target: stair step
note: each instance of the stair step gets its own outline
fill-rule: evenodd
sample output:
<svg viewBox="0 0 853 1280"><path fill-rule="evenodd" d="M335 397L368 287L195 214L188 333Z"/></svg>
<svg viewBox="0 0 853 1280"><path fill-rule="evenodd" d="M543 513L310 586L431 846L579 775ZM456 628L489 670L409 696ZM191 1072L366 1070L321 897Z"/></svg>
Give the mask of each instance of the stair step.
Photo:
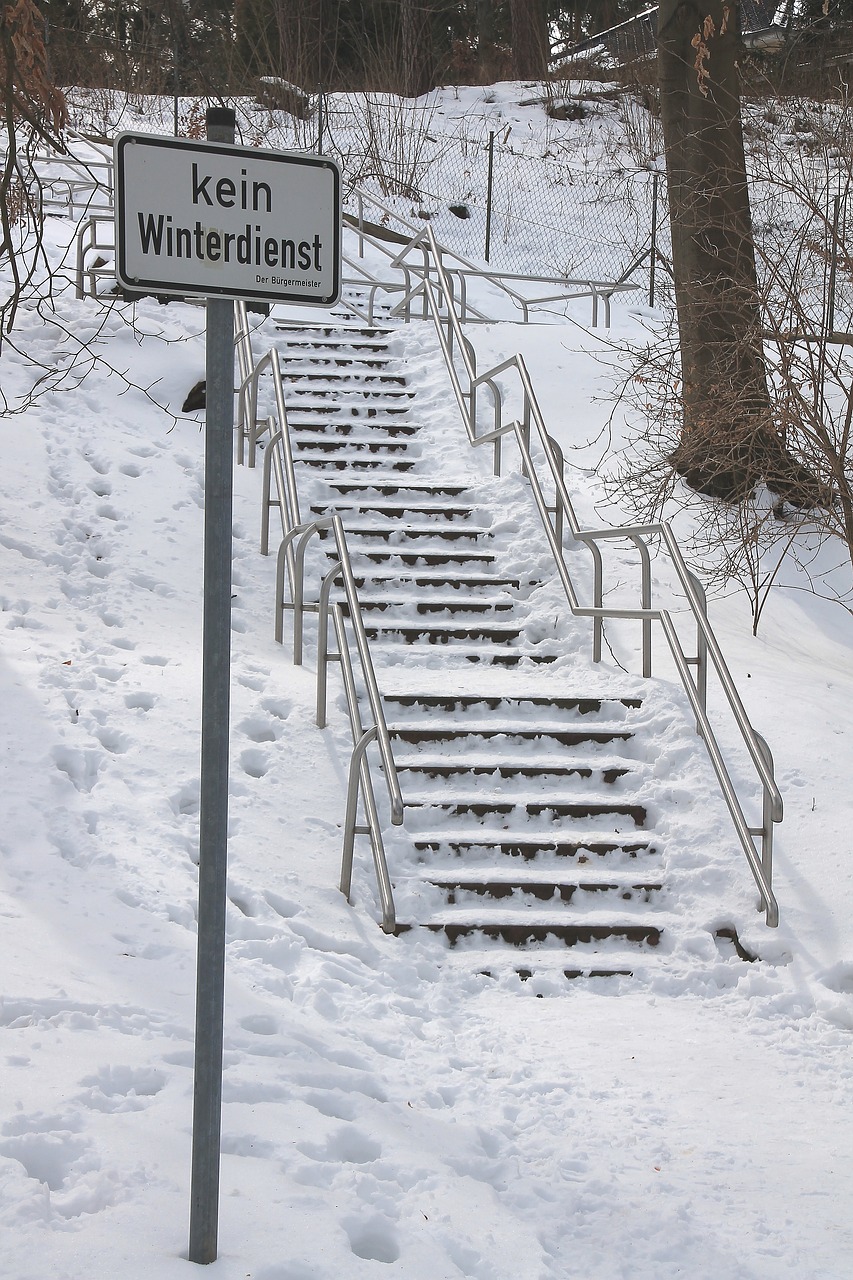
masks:
<svg viewBox="0 0 853 1280"><path fill-rule="evenodd" d="M426 599L414 598L410 595L395 595L390 592L382 597L368 596L359 591L359 602L362 614L407 609L414 615L446 613L456 618L460 614L481 615L485 613L503 614L512 612L515 607L512 601L507 601L506 596L476 598L465 596L433 596ZM346 603L342 602L344 613L349 612Z"/></svg>
<svg viewBox="0 0 853 1280"><path fill-rule="evenodd" d="M383 423L373 419L343 420L335 423L326 419L299 419L295 413L287 415L292 435L297 432L337 439L345 438L355 431L364 431L370 434L364 439L381 439L384 435L391 439L399 437L410 438L418 434L421 429L417 424L402 422L397 419L390 423Z"/></svg>
<svg viewBox="0 0 853 1280"><path fill-rule="evenodd" d="M376 419L380 412L390 417L407 413L408 407L393 403L361 404L347 401L318 399L311 403L302 402L295 406L298 413L304 414L309 412L316 417L325 416L330 419L336 417L344 419L355 418Z"/></svg>
<svg viewBox="0 0 853 1280"><path fill-rule="evenodd" d="M319 371L312 365L296 368L290 363L286 370L286 378L287 386L298 392L300 383L320 383L334 388L341 386L348 389L354 386L358 388L373 387L406 388L406 380L403 375L384 372L362 373L356 372L351 369L345 373L340 373L329 370ZM415 392L407 391L410 397L414 396Z"/></svg>
<svg viewBox="0 0 853 1280"><path fill-rule="evenodd" d="M562 654L541 649L534 652L519 652L484 642L472 648L463 646L460 641L444 651L456 664L467 663L472 665L511 667L538 667L556 662ZM377 639L373 646L375 655L386 665L397 665L430 667L442 650L434 645L413 643L404 645L391 642L386 644Z"/></svg>
<svg viewBox="0 0 853 1280"><path fill-rule="evenodd" d="M657 848L649 842L614 838L603 839L598 835L579 835L567 838L527 833L512 836L505 831L485 832L477 836L468 831L444 831L431 834L422 832L412 840L415 853L465 858L470 866L472 858L485 860L493 852L499 852L503 858L520 858L525 861L544 858L573 859L577 865L585 865L596 860L607 860L607 864L627 865L639 859L655 858L659 856Z"/></svg>
<svg viewBox="0 0 853 1280"><path fill-rule="evenodd" d="M497 558L495 553L481 550L474 551L458 551L451 548L419 546L408 552L397 547L373 550L359 548L353 558L353 568L356 573L364 572L363 565L365 561L375 564L399 564L417 567L461 565L486 565L493 564Z"/></svg>
<svg viewBox="0 0 853 1280"><path fill-rule="evenodd" d="M642 947L658 947L663 930L656 926L632 923L591 924L572 924L554 921L540 923L512 921L500 923L440 921L441 919L418 925L409 924L408 928L417 927L446 934L452 948L462 939L488 939L510 944L514 947L523 948L549 942L558 941L569 947L615 941L621 944L629 943Z"/></svg>
<svg viewBox="0 0 853 1280"><path fill-rule="evenodd" d="M350 451L357 453L366 451L376 454L387 455L405 452L409 447L407 442L394 440L390 438L381 440L360 438L350 436L339 439L327 439L307 438L299 433L291 432L291 439L301 455L308 451L321 452L331 455L346 457L352 456Z"/></svg>
<svg viewBox="0 0 853 1280"><path fill-rule="evenodd" d="M472 517L474 509L470 506L420 503L395 504L383 503L380 499L364 500L359 506L337 503L316 503L311 506L312 513L323 514L334 511L345 519L354 514L369 516L381 516L389 520L410 519L421 517L437 517L449 523L464 522Z"/></svg>
<svg viewBox="0 0 853 1280"><path fill-rule="evenodd" d="M542 799L538 797L502 799L495 797L459 797L449 800L433 799L427 796L406 796L406 808L411 811L426 810L441 812L454 819L464 816L493 819L499 816L529 819L544 817L548 820L567 819L578 821L597 819L613 820L628 819L638 828L644 828L648 812L643 804L585 800L568 801L555 798Z"/></svg>
<svg viewBox="0 0 853 1280"><path fill-rule="evenodd" d="M450 624L424 621L408 624L401 622L378 623L365 619L365 629L368 639L387 640L397 637L409 644L421 641L434 645L444 645L456 641L485 641L494 644L511 644L519 638L521 628L517 626L486 625L480 622Z"/></svg>
<svg viewBox="0 0 853 1280"><path fill-rule="evenodd" d="M631 697L594 697L552 696L535 693L520 693L512 695L481 693L454 694L441 694L414 691L390 693L385 699L389 704L426 709L430 711L441 710L456 712L462 709L466 711L475 706L487 708L491 710L513 711L517 714L528 709L546 709L551 711L574 712L578 716L596 715L605 710L610 714L620 709L633 710L642 708L642 699ZM566 721L561 720L556 727L563 728Z"/></svg>
<svg viewBox="0 0 853 1280"><path fill-rule="evenodd" d="M615 882L602 883L593 881L569 882L506 880L447 879L430 876L426 883L445 892L451 905L464 904L466 895L473 897L501 901L514 896L535 898L537 902L548 902L559 901L568 905L578 895L594 895L598 898L612 896L624 901L638 900L649 903L653 894L660 892L663 887L662 883L649 881L633 884L622 884Z"/></svg>
<svg viewBox="0 0 853 1280"><path fill-rule="evenodd" d="M387 543L395 539L415 541L419 539L436 538L442 541L475 543L485 538L491 539L492 535L484 528L476 526L456 528L435 523L422 526L412 525L398 526L391 524L384 527L372 525L355 525L344 520L345 528L348 538L369 539Z"/></svg>
<svg viewBox="0 0 853 1280"><path fill-rule="evenodd" d="M408 585L420 588L450 588L457 592L459 600L468 600L470 591L497 590L513 592L518 591L522 584L520 579L486 574L464 574L453 568L429 570L425 568L413 573L397 568L386 571L378 570L366 571L362 565L355 572L359 592L362 588L375 589L386 583L402 588Z"/></svg>
<svg viewBox="0 0 853 1280"><path fill-rule="evenodd" d="M470 491L465 484L426 484L417 480L402 481L396 476L388 476L386 482L378 478L368 483L363 480L335 480L328 487L338 493L361 494L369 498L376 494L403 499L426 494L434 498L440 494L444 497L455 498Z"/></svg>
<svg viewBox="0 0 853 1280"><path fill-rule="evenodd" d="M286 400L296 400L296 407L304 409L304 399L311 398L323 402L333 397L338 405L347 405L364 400L387 400L393 402L413 399L415 394L413 391L388 387L369 389L356 389L352 387L351 381L347 381L347 391L345 395L341 389L330 386L324 387L315 385L301 386L298 380L295 385L287 375Z"/></svg>
<svg viewBox="0 0 853 1280"><path fill-rule="evenodd" d="M307 341L312 343L317 341L330 340L339 342L350 341L357 343L366 338L371 339L381 338L386 339L394 334L395 330L387 326L361 326L325 325L292 327L285 324L277 324L275 329L293 336L294 340L287 345L298 346Z"/></svg>
<svg viewBox="0 0 853 1280"><path fill-rule="evenodd" d="M589 764L561 765L551 762L539 764L521 763L495 763L479 762L447 763L446 760L413 763L406 760L396 759L397 773L420 774L430 777L446 779L469 776L490 778L496 781L519 778L549 780L564 780L590 781L596 775L604 785L612 785L631 771L626 767L595 768Z"/></svg>
<svg viewBox="0 0 853 1280"><path fill-rule="evenodd" d="M380 356L363 355L357 356L354 352L335 354L331 352L321 353L320 349L316 348L310 360L310 365L305 367L317 368L340 369L346 368L352 371L359 369L368 369L378 371L384 370L395 361L388 354ZM298 350L296 355L289 354L289 348L280 348L278 359L289 375L294 363L305 362L306 358L303 350Z"/></svg>
<svg viewBox="0 0 853 1280"><path fill-rule="evenodd" d="M544 729L520 729L516 727L479 727L469 726L465 728L388 725L393 737L407 743L463 742L472 738L490 740L499 737L506 740L507 745L515 745L547 738L548 742L573 747L589 744L608 745L614 742L629 741L635 734L623 729L570 730Z"/></svg>
<svg viewBox="0 0 853 1280"><path fill-rule="evenodd" d="M402 473L412 469L416 464L412 461L389 461L386 457L369 458L362 455L355 455L350 457L339 454L328 457L305 456L298 454L294 460L299 464L304 466L334 470L346 470L365 471L373 469L385 468Z"/></svg>

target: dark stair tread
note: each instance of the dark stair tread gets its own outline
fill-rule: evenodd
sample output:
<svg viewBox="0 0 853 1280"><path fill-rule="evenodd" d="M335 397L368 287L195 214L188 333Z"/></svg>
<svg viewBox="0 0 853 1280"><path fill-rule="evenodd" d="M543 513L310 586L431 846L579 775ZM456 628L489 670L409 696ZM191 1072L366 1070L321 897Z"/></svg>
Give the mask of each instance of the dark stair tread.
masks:
<svg viewBox="0 0 853 1280"><path fill-rule="evenodd" d="M470 666L517 667L539 667L552 664L560 658L560 653L544 651L520 652L496 645L491 645L484 642L474 647L465 646L459 641L447 646L437 646L433 644L399 644L392 641L386 644L382 639L373 641L378 655L388 664L399 664L402 657L406 656L406 666L414 665L420 654L426 666L433 655L444 654L456 664L457 668L463 662Z"/></svg>
<svg viewBox="0 0 853 1280"><path fill-rule="evenodd" d="M451 625L440 621L423 621L378 623L370 619L365 619L365 628L368 639L390 638L397 636L408 641L415 641L420 638L430 643L447 643L454 640L474 641L479 640L488 641L494 644L506 644L517 640L522 631L519 625L488 625L479 620L468 623L457 622Z"/></svg>
<svg viewBox="0 0 853 1280"><path fill-rule="evenodd" d="M594 774L599 776L605 784L610 785L630 772L628 767L603 768L593 763L562 765L554 763L528 764L497 762L466 763L430 762L413 762L397 759L396 764L398 773L419 773L434 777L446 778L468 775L506 779L519 777L545 779L564 779L575 777L587 780L592 778Z"/></svg>
<svg viewBox="0 0 853 1280"><path fill-rule="evenodd" d="M526 730L515 727L488 727L476 728L469 726L462 728L388 725L392 736L409 743L422 742L459 741L472 737L490 740L496 737L506 738L508 743L535 740L544 738L564 746L579 746L585 743L606 744L616 741L627 741L635 737L632 732L621 728L588 730L564 730L535 728Z"/></svg>
<svg viewBox="0 0 853 1280"><path fill-rule="evenodd" d="M642 700L637 698L614 696L594 697L550 696L537 693L521 693L514 695L480 693L458 694L437 694L429 692L398 692L386 696L386 702L410 706L421 706L431 709L456 710L473 706L486 706L491 710L524 707L540 707L557 710L573 710L582 716L599 713L605 708L622 707L633 710L642 707Z"/></svg>
<svg viewBox="0 0 853 1280"><path fill-rule="evenodd" d="M613 924L573 924L558 922L545 923L519 922L506 923L430 921L409 926L445 933L452 947L462 938L486 938L506 942L517 948L555 940L571 946L612 941L629 942L642 946L657 947L663 934L660 927L633 923Z"/></svg>
<svg viewBox="0 0 853 1280"><path fill-rule="evenodd" d="M480 589L498 589L506 591L518 591L522 585L520 579L482 573L464 574L454 569L443 572L428 572L424 570L413 575L400 573L396 568L385 571L372 571L368 574L360 567L355 571L356 583L360 588L366 584L390 583L401 587L409 583L421 587L450 587L456 591L460 600L466 600L465 591L473 588ZM470 597L475 600L481 597Z"/></svg>
<svg viewBox="0 0 853 1280"><path fill-rule="evenodd" d="M346 521L344 526L348 537L359 538L372 538L384 542L389 542L395 538L414 540L425 538L434 538L442 541L475 543L484 539L491 539L492 535L489 530L480 526L469 526L465 528L454 528L436 523L429 525L391 525L385 526L348 524Z"/></svg>
<svg viewBox="0 0 853 1280"><path fill-rule="evenodd" d="M386 497L392 494L404 496L413 495L448 496L453 497L468 493L469 486L454 483L440 484L435 482L415 481L404 483L390 476L387 485L379 485L356 480L335 482L330 485L332 489L342 493L361 493L368 496L380 492Z"/></svg>
<svg viewBox="0 0 853 1280"><path fill-rule="evenodd" d="M577 865L584 865L593 859L617 859L658 858L661 852L653 843L626 837L602 838L598 835L563 837L548 833L512 834L504 830L479 835L475 831L418 832L413 835L412 845L416 852L458 857L484 856L493 851L498 852L504 857L520 857L525 861L547 857L577 859Z"/></svg>
<svg viewBox="0 0 853 1280"><path fill-rule="evenodd" d="M352 514L383 516L390 520L420 516L432 516L441 517L451 523L456 519L461 523L470 519L475 509L471 506L440 504L431 505L422 503L416 505L410 504L383 504L378 498L355 506L349 506L339 503L316 503L311 506L311 511L316 514L324 514L333 510L345 520Z"/></svg>
<svg viewBox="0 0 853 1280"><path fill-rule="evenodd" d="M513 797L505 800L497 797L471 798L453 797L443 801L438 791L435 798L427 796L405 797L406 808L413 810L431 809L444 811L457 816L464 814L487 818L499 815L506 817L512 814L535 816L549 814L578 820L596 818L630 818L638 828L646 826L647 810L643 804L586 800L564 800L555 798Z"/></svg>
<svg viewBox="0 0 853 1280"><path fill-rule="evenodd" d="M392 404L384 405L375 404L371 405L321 399L312 404L302 403L295 407L299 413L310 413L316 416L324 416L331 419L335 414L342 419L376 419L380 411L391 417L408 413L407 407ZM292 422L290 426L296 426L296 422Z"/></svg>
<svg viewBox="0 0 853 1280"><path fill-rule="evenodd" d="M378 459L361 457L348 459L304 456L297 454L294 460L297 464L308 467L321 468L325 467L331 470L368 470L383 467L388 467L392 470L404 472L412 468L415 462L397 461L389 464L388 460L383 458Z"/></svg>
<svg viewBox="0 0 853 1280"><path fill-rule="evenodd" d="M637 884L625 884L612 881L605 883L591 881L575 882L534 881L474 880L450 880L429 876L424 882L449 894L449 903L455 904L455 893L468 894L497 901L514 896L532 896L539 902L550 902L556 899L569 904L577 895L617 895L626 902L638 895L647 901L651 894L662 891L662 882L649 882Z"/></svg>
<svg viewBox="0 0 853 1280"><path fill-rule="evenodd" d="M351 369L344 374L330 370L319 371L313 364L307 364L301 368L294 368L290 362L285 373L285 379L289 387L300 381L325 383L334 386L340 384L359 387L376 385L407 388L406 377L401 374L378 371L374 372L358 372ZM410 390L409 395L416 394Z"/></svg>
<svg viewBox="0 0 853 1280"><path fill-rule="evenodd" d="M379 422L371 417L358 417L332 423L324 417L320 419L297 419L296 415L288 416L288 424L290 431L303 431L315 436L326 436L330 439L344 440L354 431L366 431L371 438L381 438L385 432L390 440L399 436L412 440L421 430L416 422L402 422L397 419L392 422Z"/></svg>
<svg viewBox="0 0 853 1280"><path fill-rule="evenodd" d="M332 456L342 456L346 458L351 456L349 451L354 451L359 455L368 452L378 455L404 454L408 448L407 443L391 440L383 440L379 441L348 438L336 441L305 439L295 435L292 439L297 455L311 451L315 454L323 453Z"/></svg>
<svg viewBox="0 0 853 1280"><path fill-rule="evenodd" d="M514 610L515 604L504 597L488 598L465 597L461 598L445 597L418 598L406 597L395 597L390 594L385 598L376 598L359 595L359 602L362 612L384 611L404 605L414 613L420 614L439 613L445 612L452 615L460 613L482 614L487 612L506 613ZM343 611L349 612L345 602L341 602Z"/></svg>
<svg viewBox="0 0 853 1280"><path fill-rule="evenodd" d="M359 547L354 559L353 569L357 575L361 569L361 562L366 560L372 563L388 563L392 561L412 566L471 564L493 564L497 558L496 553L483 550L472 553L445 548L418 547L409 551L397 547L373 551Z"/></svg>

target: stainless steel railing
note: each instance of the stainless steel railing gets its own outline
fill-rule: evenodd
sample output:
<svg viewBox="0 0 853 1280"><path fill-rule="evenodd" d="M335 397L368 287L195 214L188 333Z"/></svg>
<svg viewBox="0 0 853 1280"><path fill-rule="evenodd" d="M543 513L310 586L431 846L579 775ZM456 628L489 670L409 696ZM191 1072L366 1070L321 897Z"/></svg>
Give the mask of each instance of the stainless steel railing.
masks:
<svg viewBox="0 0 853 1280"><path fill-rule="evenodd" d="M237 302L235 331L239 370L237 440L238 461L245 461L247 443L249 465L254 466L256 447L264 436L261 552L269 554L271 511L279 511L282 536L277 558L275 628L276 642L284 643L284 615L289 608L293 614L293 664L302 664L305 613L318 614L316 722L321 729L327 724L328 669L331 663L340 663L353 743L348 775L340 887L349 901L351 896L355 836L362 834L369 836L381 907L383 931L395 934L397 926L393 892L385 854L381 821L368 754L371 744L377 744L389 799L391 823L399 826L403 820L403 800L381 696L370 651L342 521L338 515L302 522L281 370L276 349L255 362L245 305ZM305 601L305 557L310 541L326 532L332 533L336 552L335 561L322 580L317 601ZM258 389L260 376L267 371L272 377L275 412L266 418L258 418ZM355 643L364 696L360 696L348 627ZM343 587L343 601L331 597L336 584ZM337 647L330 645L330 620ZM366 817L359 825L359 800ZM362 717L365 695L370 716Z"/></svg>
<svg viewBox="0 0 853 1280"><path fill-rule="evenodd" d="M340 662L353 741L353 750L349 769L340 888L350 901L355 837L360 834L369 835L382 910L382 929L389 934L397 932L393 893L384 848L381 823L366 749L377 742L389 799L391 824L402 825L404 806L388 728L369 647L342 521L337 514L295 526L283 537L277 560L276 589L276 641L283 642L288 556L295 543L295 573L290 605L294 615L294 664L301 665L304 612L309 611L319 613L317 673L317 724L322 729L326 723L328 667L331 662ZM337 560L323 578L318 603L306 604L304 590L305 551L311 539L324 531L332 531ZM348 618L353 635L370 712L370 723L364 724L346 622ZM344 601L330 599L334 584L343 585ZM334 625L337 649L329 646L329 617ZM366 823L358 825L358 800L362 801Z"/></svg>
<svg viewBox="0 0 853 1280"><path fill-rule="evenodd" d="M501 442L504 436L514 436L553 555L560 579L573 614L593 618L593 661L600 661L604 621L615 617L641 621L643 676L652 675L652 623L659 623L680 679L683 684L745 856L759 891L767 925L778 925L778 905L772 890L773 826L783 819L782 799L774 777L771 752L759 734L753 729L708 619L702 588L687 566L670 526L662 523L593 530L581 528L565 483L562 455L548 433L523 357L519 354L482 373L478 373L474 348L464 335L431 226L426 235L434 256L432 271L419 284L433 320L470 445L493 444L495 474L501 474ZM713 671L762 786L761 825L750 826L707 712L707 679ZM660 540L670 556L696 628L696 654L686 655L669 610L653 606L650 543ZM640 558L640 608L619 608L603 604L603 564L599 544L618 539L631 541ZM564 555L564 530L589 549L593 559L593 605L582 604ZM503 422L503 395L495 379L508 370L515 370L520 383L523 407L520 419ZM478 431L477 392L486 387L493 401L494 426L488 431ZM550 505L530 445L535 435L555 497Z"/></svg>
<svg viewBox="0 0 853 1280"><path fill-rule="evenodd" d="M462 323L494 321L468 299L468 281L475 281L492 286L522 312L524 322L529 323L531 310L548 304L590 298L592 327L598 326L599 312L603 308L605 325L610 326L610 299L615 293L636 290L636 284L624 281L606 281L555 276L499 272L479 265L444 246L438 246L438 259L433 247L437 242L431 225L418 226L401 217L391 204L359 188L351 192L357 202L358 216L351 218L349 224L357 234L361 256L367 243L386 257L390 268L395 271L406 271L421 279L428 277L436 261L441 260L445 274L452 284L451 297L458 290ZM403 291L404 295L393 310L405 320L412 318L411 302L423 294L420 282L414 285L395 282L379 282L377 287L388 292ZM396 225L405 228L389 241L371 232L364 215L365 204L376 208L386 221L393 219ZM515 286L523 283L552 285L550 292L530 297ZM350 269L357 266L351 258L344 258ZM417 263L410 260L412 252L419 256Z"/></svg>

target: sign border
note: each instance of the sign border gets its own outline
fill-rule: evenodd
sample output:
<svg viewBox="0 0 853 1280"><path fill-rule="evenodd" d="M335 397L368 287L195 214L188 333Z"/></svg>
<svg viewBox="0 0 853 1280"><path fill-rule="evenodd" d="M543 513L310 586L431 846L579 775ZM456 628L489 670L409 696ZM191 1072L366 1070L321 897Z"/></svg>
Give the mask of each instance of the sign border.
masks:
<svg viewBox="0 0 853 1280"><path fill-rule="evenodd" d="M329 308L340 302L342 290L342 213L340 168L333 159L304 153L177 138L125 130L114 139L115 197L116 280L123 290L140 295L161 295L176 298L192 297L196 298L215 297L303 306ZM211 284L203 287L179 285L174 282L148 277L130 277L125 270L126 256L125 164L124 152L127 146L141 144L153 147L192 153L250 156L284 164L326 169L332 174L334 207L333 290L331 295L321 297L271 290L245 290L234 287Z"/></svg>

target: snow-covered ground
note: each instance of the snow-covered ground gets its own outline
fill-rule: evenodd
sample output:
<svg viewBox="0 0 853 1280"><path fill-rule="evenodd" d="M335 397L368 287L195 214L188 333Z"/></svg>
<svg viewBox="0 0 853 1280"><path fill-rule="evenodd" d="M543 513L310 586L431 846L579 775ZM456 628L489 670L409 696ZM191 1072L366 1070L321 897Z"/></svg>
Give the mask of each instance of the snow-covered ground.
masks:
<svg viewBox="0 0 853 1280"><path fill-rule="evenodd" d="M353 907L337 891L348 733L339 693L328 730L315 728L312 650L300 669L273 639L274 562L259 556L260 474L238 467L235 479L232 722L227 985L219 1258L207 1272L224 1280L320 1280L398 1275L409 1280L608 1280L664 1277L841 1280L853 1272L852 1184L853 881L849 774L853 643L849 613L792 585L774 587L756 638L746 600L735 591L712 600L712 619L751 717L772 748L786 812L777 836L775 885L783 922L770 932L754 910L751 877L717 799L666 777L693 860L707 832L709 868L686 901L706 918L687 926L688 939L724 912L762 958L752 965L697 949L674 982L664 963L641 981L573 982L537 1000L524 984L496 983L455 963L435 936L382 934L365 858L357 866ZM3 420L0 691L3 719L0 848L0 1274L10 1280L167 1280L187 1274L195 971L203 476L201 414L181 414L184 395L203 374L203 311L183 304L99 307L64 290L51 311L26 308L0 365L9 410L43 377L39 397ZM481 366L523 350L551 431L571 454L570 488L584 520L619 519L597 478L612 363L622 347L643 339L645 319L614 306L613 328L591 334L582 307L571 322L533 328L501 324L474 332ZM452 462L453 421L427 329L411 325L393 346ZM49 254L57 261L74 233L69 220L49 220ZM570 640L567 678L580 679L583 646ZM655 564L656 589L675 592L671 569ZM663 771L684 763L677 741L662 759ZM472 471L459 424L458 468ZM522 487L507 480L508 510Z"/></svg>

